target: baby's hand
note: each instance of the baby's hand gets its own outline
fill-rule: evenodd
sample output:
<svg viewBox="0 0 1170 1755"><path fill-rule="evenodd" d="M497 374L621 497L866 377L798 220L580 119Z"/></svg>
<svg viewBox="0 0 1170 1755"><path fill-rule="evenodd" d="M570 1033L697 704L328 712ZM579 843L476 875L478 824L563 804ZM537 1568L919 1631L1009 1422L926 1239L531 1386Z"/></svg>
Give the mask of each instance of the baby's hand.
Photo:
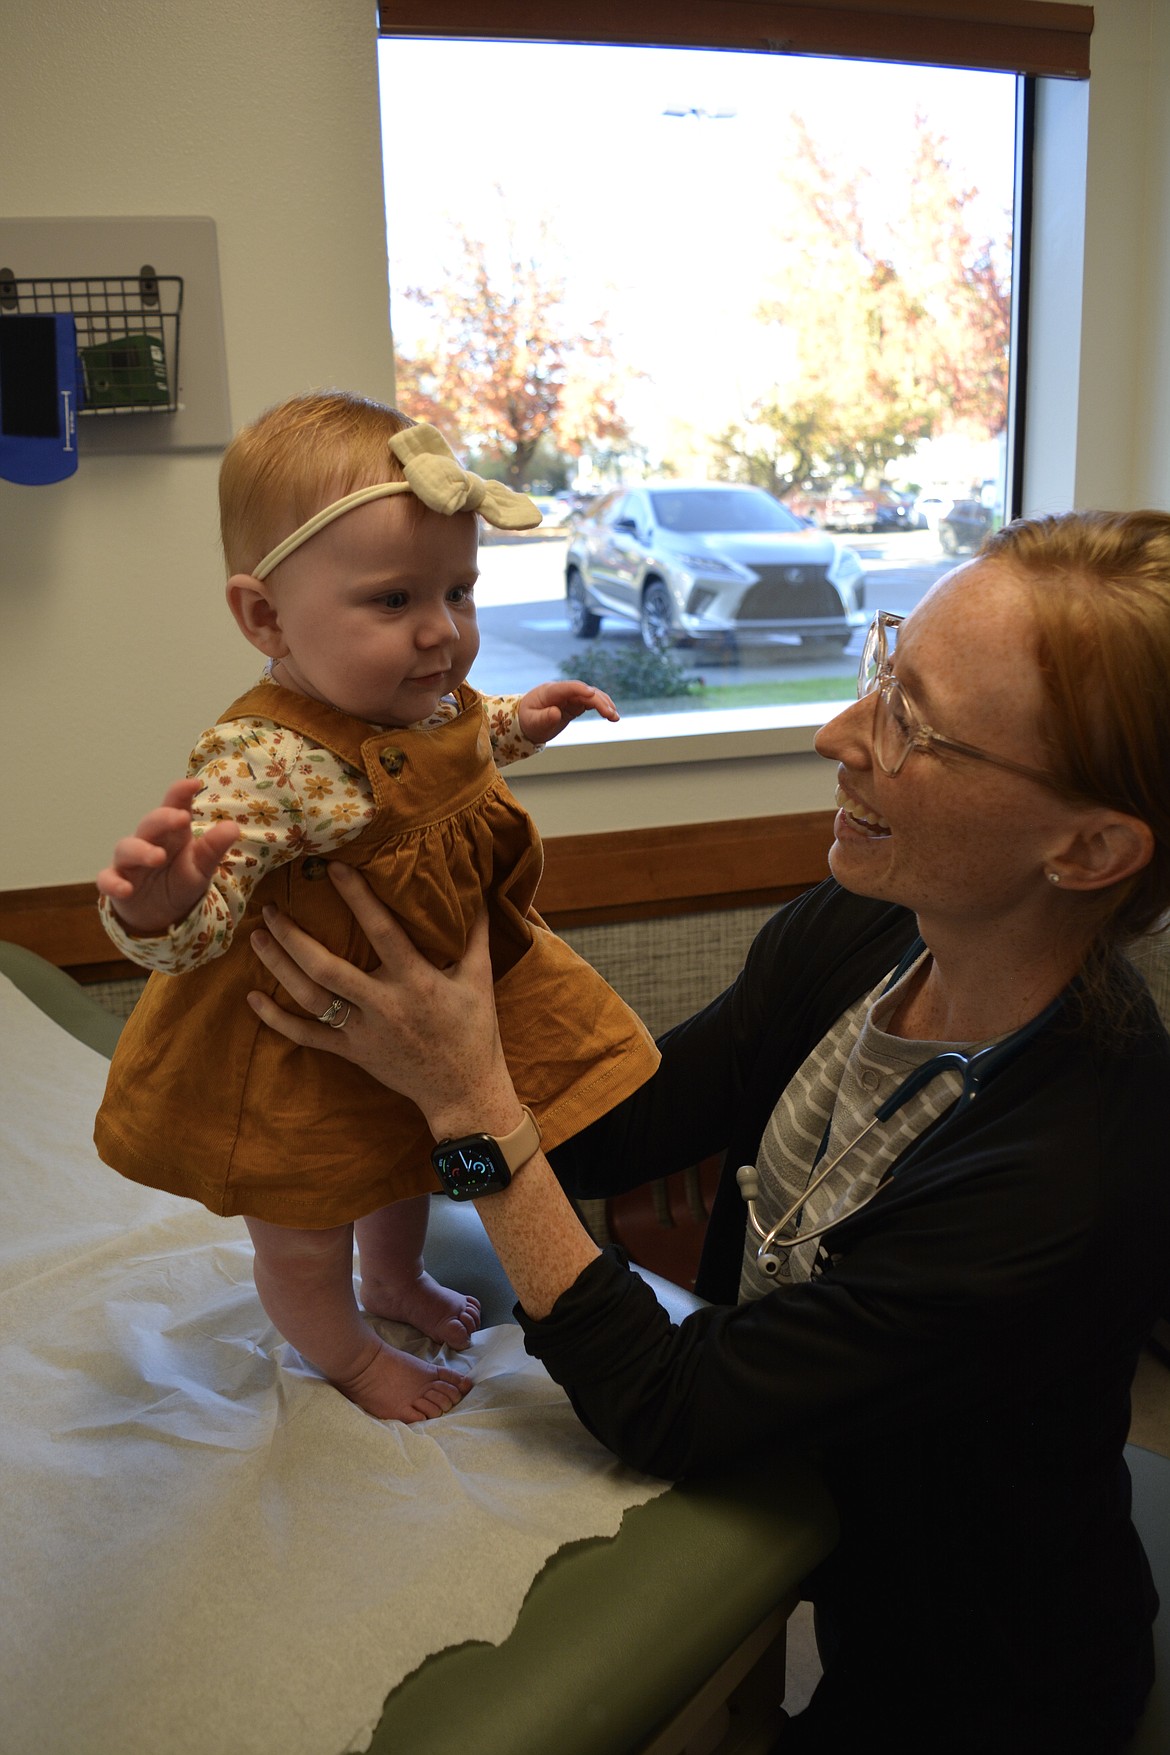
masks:
<svg viewBox="0 0 1170 1755"><path fill-rule="evenodd" d="M204 784L197 778L180 780L169 787L160 806L142 819L135 834L117 842L111 865L97 875L98 892L109 898L116 915L132 934L143 937L159 936L186 916L207 891L216 868L240 835L236 825L226 821L212 823L199 838L191 834L191 803Z"/></svg>
<svg viewBox="0 0 1170 1755"><path fill-rule="evenodd" d="M605 719L616 722L620 717L612 699L604 692L577 680L543 683L522 696L518 705L518 720L523 735L532 743L546 743L556 736L574 719L584 712L593 708Z"/></svg>

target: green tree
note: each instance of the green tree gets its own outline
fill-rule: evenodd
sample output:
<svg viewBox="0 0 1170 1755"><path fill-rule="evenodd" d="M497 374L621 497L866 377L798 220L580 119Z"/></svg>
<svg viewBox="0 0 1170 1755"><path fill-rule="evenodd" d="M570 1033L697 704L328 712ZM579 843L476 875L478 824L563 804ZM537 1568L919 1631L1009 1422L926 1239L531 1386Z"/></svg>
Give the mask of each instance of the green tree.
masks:
<svg viewBox="0 0 1170 1755"><path fill-rule="evenodd" d="M841 443L834 427L835 411L828 396L819 393L802 400L799 396L784 397L775 389L748 408L744 422L731 424L712 440L714 456L722 478L761 487L778 498L834 473L831 459Z"/></svg>

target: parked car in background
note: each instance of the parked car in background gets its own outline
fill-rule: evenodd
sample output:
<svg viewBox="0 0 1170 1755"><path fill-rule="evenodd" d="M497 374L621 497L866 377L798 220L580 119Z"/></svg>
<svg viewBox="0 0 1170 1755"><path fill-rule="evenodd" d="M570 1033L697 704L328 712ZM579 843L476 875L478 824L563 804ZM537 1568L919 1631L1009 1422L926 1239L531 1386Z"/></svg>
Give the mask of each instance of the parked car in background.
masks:
<svg viewBox="0 0 1170 1755"><path fill-rule="evenodd" d="M608 493L574 521L566 557L566 596L570 627L577 638L595 639L606 616L638 625L647 648L661 650L678 643L737 636L753 643L830 644L842 650L864 621L864 574L857 553L825 533L808 527L763 489L747 486L706 484L639 488Z"/></svg>
<svg viewBox="0 0 1170 1755"><path fill-rule="evenodd" d="M883 488L869 490L858 487L836 488L825 499L821 512L821 522L824 528L837 531L872 532L902 528L915 528L914 521L909 503L891 490Z"/></svg>
<svg viewBox="0 0 1170 1755"><path fill-rule="evenodd" d="M556 528L568 524L572 515L572 507L568 501L557 496L542 494L530 494L531 498L542 514L542 522L540 528Z"/></svg>
<svg viewBox="0 0 1170 1755"><path fill-rule="evenodd" d="M955 500L947 512L939 518L937 527L940 546L946 555L974 554L978 549L984 538L992 530L994 521L992 510L977 499Z"/></svg>
<svg viewBox="0 0 1170 1755"><path fill-rule="evenodd" d="M820 528L824 526L824 506L827 495L825 490L796 487L784 494L782 503L804 524Z"/></svg>
<svg viewBox="0 0 1170 1755"><path fill-rule="evenodd" d="M915 527L920 529L927 528L937 531L939 519L947 512L954 503L954 496L932 489L924 489L915 496L912 507L912 515Z"/></svg>

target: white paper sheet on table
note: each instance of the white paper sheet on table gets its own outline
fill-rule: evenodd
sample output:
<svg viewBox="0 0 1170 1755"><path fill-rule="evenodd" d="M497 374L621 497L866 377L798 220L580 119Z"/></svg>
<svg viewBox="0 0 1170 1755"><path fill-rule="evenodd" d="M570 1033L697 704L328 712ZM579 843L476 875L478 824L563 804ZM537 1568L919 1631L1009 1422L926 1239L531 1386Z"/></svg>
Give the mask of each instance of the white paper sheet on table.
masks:
<svg viewBox="0 0 1170 1755"><path fill-rule="evenodd" d="M96 1159L90 1133L107 1066L0 978L0 1572L5 1605L0 1631L0 1755L333 1755L367 1746L387 1693L430 1653L468 1640L503 1641L544 1561L567 1541L615 1534L625 1510L664 1488L616 1463L577 1423L563 1394L524 1352L517 1328L487 1329L454 1364L470 1362L476 1385L454 1413L413 1427L375 1422L329 1388L271 1330L254 1292L247 1232L193 1204L125 1182ZM384 1328L391 1339L434 1357L436 1350L406 1330Z"/></svg>

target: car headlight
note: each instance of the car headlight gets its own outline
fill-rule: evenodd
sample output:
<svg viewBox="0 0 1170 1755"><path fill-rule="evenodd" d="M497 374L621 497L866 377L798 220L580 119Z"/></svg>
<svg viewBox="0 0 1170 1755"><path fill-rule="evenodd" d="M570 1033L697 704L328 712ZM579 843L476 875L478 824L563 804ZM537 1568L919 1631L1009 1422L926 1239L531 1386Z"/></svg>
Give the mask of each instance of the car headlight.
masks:
<svg viewBox="0 0 1170 1755"><path fill-rule="evenodd" d="M677 558L679 564L690 572L712 576L739 579L742 575L737 568L710 553L680 554Z"/></svg>
<svg viewBox="0 0 1170 1755"><path fill-rule="evenodd" d="M837 585L851 586L860 580L864 570L860 559L854 550L843 546L838 551L829 569L828 577Z"/></svg>

